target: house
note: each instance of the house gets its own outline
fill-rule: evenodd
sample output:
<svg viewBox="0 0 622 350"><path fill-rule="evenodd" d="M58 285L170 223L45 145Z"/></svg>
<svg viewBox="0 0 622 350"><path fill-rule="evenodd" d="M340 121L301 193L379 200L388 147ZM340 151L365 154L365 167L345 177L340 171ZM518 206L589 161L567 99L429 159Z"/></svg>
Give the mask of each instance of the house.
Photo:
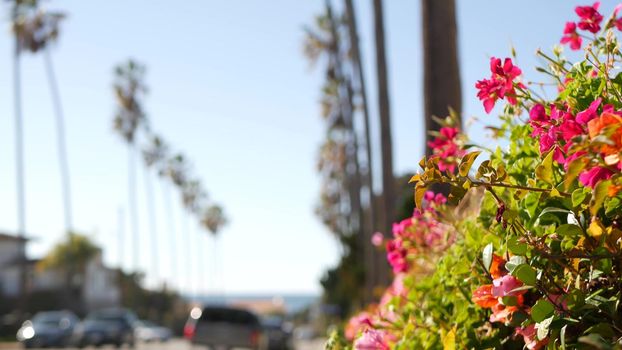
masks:
<svg viewBox="0 0 622 350"><path fill-rule="evenodd" d="M117 271L107 267L103 264L101 250L85 266L83 275L75 275L72 284L78 288L80 300L74 300L75 304L81 306L85 312L101 308L120 306L121 292L119 287ZM21 295L20 270L25 256L23 247L28 240L0 232L0 296L15 298ZM57 292L62 293L66 288L67 284L68 272L58 268L40 269L37 265L40 260L32 259L27 259L25 264L27 271L26 289L28 293L45 292Z"/></svg>
<svg viewBox="0 0 622 350"><path fill-rule="evenodd" d="M14 298L20 294L21 284L20 266L22 261L25 259L25 246L28 240L27 238L19 237L0 232L0 294ZM33 275L32 262L26 261L28 270L28 275Z"/></svg>

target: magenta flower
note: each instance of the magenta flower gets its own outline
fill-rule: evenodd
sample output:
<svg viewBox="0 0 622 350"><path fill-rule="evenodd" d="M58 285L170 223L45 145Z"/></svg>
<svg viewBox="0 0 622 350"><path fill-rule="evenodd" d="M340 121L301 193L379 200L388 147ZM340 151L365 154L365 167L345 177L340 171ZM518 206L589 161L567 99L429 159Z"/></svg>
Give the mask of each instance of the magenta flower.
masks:
<svg viewBox="0 0 622 350"><path fill-rule="evenodd" d="M374 246L378 247L382 245L384 239L383 234L379 232L376 232L372 235L371 242Z"/></svg>
<svg viewBox="0 0 622 350"><path fill-rule="evenodd" d="M428 146L432 148L434 156L439 158L438 168L442 171L454 172L457 165L460 159L465 153L463 149L457 144L457 137L459 133L459 129L452 127L442 127L439 132L441 134L433 140L428 142ZM425 200L431 200L434 198L431 197Z"/></svg>
<svg viewBox="0 0 622 350"><path fill-rule="evenodd" d="M511 58L507 58L502 62L500 58L492 57L490 62L491 78L477 81L475 87L479 90L477 96L483 103L486 113L490 113L494 106L497 100L505 98L511 105L517 104L514 81L522 72L518 67L513 64ZM522 83L517 83L518 86L523 87Z"/></svg>
<svg viewBox="0 0 622 350"><path fill-rule="evenodd" d="M613 24L618 30L622 31L622 16L621 18L617 18L617 16L620 10L622 10L622 4L618 4L614 9L613 14L614 19L613 20Z"/></svg>
<svg viewBox="0 0 622 350"><path fill-rule="evenodd" d="M548 337L538 341L537 334L535 327L535 323L525 327L520 327L515 330L516 334L522 336L525 343L525 347L530 350L536 350L544 348L548 342Z"/></svg>
<svg viewBox="0 0 622 350"><path fill-rule="evenodd" d="M354 343L354 349L359 350L389 350L388 339L388 335L386 331L373 329L366 329L363 333Z"/></svg>
<svg viewBox="0 0 622 350"><path fill-rule="evenodd" d="M577 26L575 22L567 22L564 29L562 39L559 41L563 44L569 43L571 50L580 50L582 43L582 39L579 35L576 30Z"/></svg>
<svg viewBox="0 0 622 350"><path fill-rule="evenodd" d="M506 275L499 278L494 279L493 282L492 295L496 297L513 296L517 296L525 293L525 290L520 291L514 291L514 289L521 287L523 283L511 275Z"/></svg>
<svg viewBox="0 0 622 350"><path fill-rule="evenodd" d="M576 121L581 124L586 124L591 120L597 117L598 116L597 111L598 107L599 107L602 100L601 98L598 98L590 104L590 105L587 109L583 111L578 113L576 117Z"/></svg>
<svg viewBox="0 0 622 350"><path fill-rule="evenodd" d="M583 30L586 30L592 33L597 33L601 29L600 24L603 18L603 17L598 11L599 5L600 7L600 2L596 2L591 6L577 6L575 9L576 14L581 18L580 22L578 23L578 27Z"/></svg>
<svg viewBox="0 0 622 350"><path fill-rule="evenodd" d="M408 271L408 263L407 259L408 251L403 247L401 243L397 238L388 242L386 246L387 252L387 259L392 268L395 274L396 273L404 272Z"/></svg>
<svg viewBox="0 0 622 350"><path fill-rule="evenodd" d="M608 179L613 175L613 171L607 168L599 166L596 166L586 171L585 171L579 175L579 180L583 185L587 187L594 188L598 182Z"/></svg>

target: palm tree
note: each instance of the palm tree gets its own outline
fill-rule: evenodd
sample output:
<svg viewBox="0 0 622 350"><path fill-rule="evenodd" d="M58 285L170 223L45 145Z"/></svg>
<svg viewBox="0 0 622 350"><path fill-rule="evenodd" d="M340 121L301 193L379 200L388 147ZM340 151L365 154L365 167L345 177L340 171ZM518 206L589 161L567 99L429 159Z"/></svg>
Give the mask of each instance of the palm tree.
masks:
<svg viewBox="0 0 622 350"><path fill-rule="evenodd" d="M144 165L143 169L147 207L150 237L151 237L151 247L152 251L151 255L154 278L156 288L159 281L159 276L158 272L160 268L159 263L160 261L158 251L158 229L155 210L155 203L153 183L150 171L154 167L157 174L161 174L163 170L163 162L168 156L168 147L159 135L148 135L149 140L147 144L143 147L142 152Z"/></svg>
<svg viewBox="0 0 622 350"><path fill-rule="evenodd" d="M383 194L380 199L383 207L383 221L382 232L388 233L395 218L395 183L393 171L392 139L391 132L390 111L386 57L384 24L382 0L373 0L374 16L374 26L376 50L376 59L380 126L380 140L382 160L382 172ZM388 272L381 268L380 278L380 282L385 282L388 278ZM381 259L378 264L383 264Z"/></svg>
<svg viewBox="0 0 622 350"><path fill-rule="evenodd" d="M49 48L47 46L44 50L44 56L47 75L55 111L57 138L58 159L61 176L61 185L63 197L65 230L69 235L73 230L71 187L69 165L65 129L64 114L62 106L57 82L52 59Z"/></svg>
<svg viewBox="0 0 622 350"><path fill-rule="evenodd" d="M121 136L128 146L128 194L130 217L130 224L133 240L132 249L133 247L132 259L134 268L138 269L139 246L138 243L139 234L136 191L136 149L135 144L137 132L146 122L146 117L142 108L142 97L146 91L146 87L143 82L145 70L144 66L130 59L127 63L119 65L115 68L116 78L114 86L114 91L117 98L118 108L113 122L114 130Z"/></svg>
<svg viewBox="0 0 622 350"><path fill-rule="evenodd" d="M448 112L448 108L455 110L460 118L461 106L461 94L460 75L458 59L456 13L455 0L421 0L422 15L424 55L424 102L426 155L431 155L431 148L427 145L431 138L429 131L439 130L441 126L433 117L444 117Z"/></svg>
<svg viewBox="0 0 622 350"><path fill-rule="evenodd" d="M15 0L12 11L12 18L14 37L15 35L13 58L14 107L15 117L15 149L17 192L17 206L18 222L17 235L21 238L24 238L26 232L24 173L23 140L21 85L20 55L23 39L20 34L23 20L22 14L24 3L18 0ZM21 294L20 306L23 311L26 307L27 279L25 248L25 239L20 239L20 288Z"/></svg>
<svg viewBox="0 0 622 350"><path fill-rule="evenodd" d="M366 299L371 300L374 286L373 284L376 267L375 265L377 250L367 243L370 242L372 233L377 230L376 213L376 202L373 189L373 167L372 158L370 117L367 99L366 85L358 34L355 8L352 0L345 0L346 20L348 27L351 54L352 58L353 73L358 86L358 93L361 99L364 125L364 135L366 151L365 156L366 167L364 173L365 183L368 193L368 199L367 214L364 219L365 219L364 229L361 233L366 275L365 281Z"/></svg>

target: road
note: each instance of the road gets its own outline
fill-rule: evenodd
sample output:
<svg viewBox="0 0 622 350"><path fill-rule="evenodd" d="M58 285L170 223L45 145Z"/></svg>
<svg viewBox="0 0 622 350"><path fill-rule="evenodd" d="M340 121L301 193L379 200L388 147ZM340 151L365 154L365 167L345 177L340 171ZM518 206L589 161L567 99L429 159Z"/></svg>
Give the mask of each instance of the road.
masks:
<svg viewBox="0 0 622 350"><path fill-rule="evenodd" d="M165 343L155 343L147 344L141 343L136 346L135 350L205 350L205 347L196 346L192 347L188 342L180 339L176 339ZM296 345L296 350L323 350L324 341L320 339L319 340L298 342ZM13 344L0 344L0 349L5 350L20 350L23 348L14 342ZM97 347L99 348L90 347L85 349L116 349L113 347L109 346ZM124 349L128 349L126 346Z"/></svg>

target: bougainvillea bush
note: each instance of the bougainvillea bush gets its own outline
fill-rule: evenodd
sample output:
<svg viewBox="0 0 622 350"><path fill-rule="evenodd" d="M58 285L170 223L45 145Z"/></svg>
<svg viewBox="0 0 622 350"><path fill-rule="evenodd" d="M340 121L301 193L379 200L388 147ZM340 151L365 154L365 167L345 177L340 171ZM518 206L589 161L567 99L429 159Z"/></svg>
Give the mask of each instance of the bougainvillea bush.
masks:
<svg viewBox="0 0 622 350"><path fill-rule="evenodd" d="M395 278L379 302L351 318L341 334L335 333L328 342L328 349L525 349L622 349L622 72L622 54L617 36L622 28L619 5L609 17L604 17L596 4L576 7L577 21L566 23L560 43L572 51L582 50L579 62L569 62L559 45L551 53L537 52L544 64L536 69L542 74L542 82L527 82L511 58L490 58L490 76L477 82L478 96L486 113L499 110L500 125L491 128L502 146L495 149L473 146L449 117L431 145L435 155L419 162L423 171L413 177L416 207L412 217L394 225L392 238L384 243ZM445 196L430 191L445 187Z"/></svg>

